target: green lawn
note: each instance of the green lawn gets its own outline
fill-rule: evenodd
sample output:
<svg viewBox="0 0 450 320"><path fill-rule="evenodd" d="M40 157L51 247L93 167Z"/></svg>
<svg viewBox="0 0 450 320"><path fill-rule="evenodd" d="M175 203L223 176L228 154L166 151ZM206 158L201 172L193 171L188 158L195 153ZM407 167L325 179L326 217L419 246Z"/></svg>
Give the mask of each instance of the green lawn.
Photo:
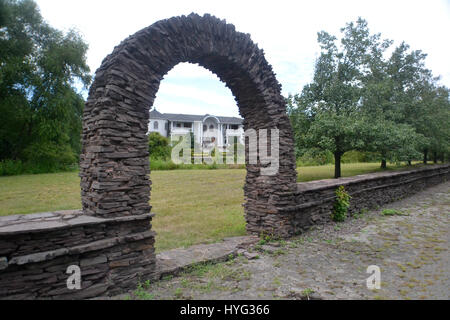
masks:
<svg viewBox="0 0 450 320"><path fill-rule="evenodd" d="M298 174L298 181L302 182L325 179L329 179L334 177L334 165L325 165L323 166L315 166L301 167L297 168ZM341 164L342 168L342 176L345 177L358 175L371 172L375 172L382 171L380 167L380 163L353 163L351 164ZM388 170L398 169L405 168L405 166L396 166L392 164L388 166Z"/></svg>
<svg viewBox="0 0 450 320"><path fill-rule="evenodd" d="M153 207L152 211L156 213L153 223L153 229L158 233L156 247L160 250L190 245L201 242L216 241L221 238L245 234L245 221L243 215L243 187L245 176L245 169L221 169L219 170L190 170L156 171L152 172L151 177L153 181L151 203ZM81 207L80 200L79 178L76 172L0 177L0 216L60 210L77 209ZM326 166L306 167L298 168L299 174L299 181L308 181L333 177L334 168L331 164ZM379 163L360 163L358 164L343 164L342 168L343 176L350 176L379 170Z"/></svg>

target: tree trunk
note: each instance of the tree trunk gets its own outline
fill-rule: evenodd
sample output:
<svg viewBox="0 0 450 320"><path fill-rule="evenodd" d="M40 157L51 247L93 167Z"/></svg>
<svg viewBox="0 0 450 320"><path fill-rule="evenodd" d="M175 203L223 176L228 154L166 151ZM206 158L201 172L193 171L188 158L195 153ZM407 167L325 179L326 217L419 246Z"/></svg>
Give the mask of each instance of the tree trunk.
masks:
<svg viewBox="0 0 450 320"><path fill-rule="evenodd" d="M411 160L408 160L407 162L409 167L410 166L412 165Z"/></svg>
<svg viewBox="0 0 450 320"><path fill-rule="evenodd" d="M387 163L386 159L383 158L381 161L381 169L386 169L387 167Z"/></svg>
<svg viewBox="0 0 450 320"><path fill-rule="evenodd" d="M336 152L334 153L335 165L335 177L336 179L341 177L341 159L342 153L338 152Z"/></svg>
<svg viewBox="0 0 450 320"><path fill-rule="evenodd" d="M427 164L428 158L428 151L426 148L423 153L424 153L423 163L426 164Z"/></svg>
<svg viewBox="0 0 450 320"><path fill-rule="evenodd" d="M434 164L436 164L438 160L437 157L437 153L435 150L433 153L433 160Z"/></svg>

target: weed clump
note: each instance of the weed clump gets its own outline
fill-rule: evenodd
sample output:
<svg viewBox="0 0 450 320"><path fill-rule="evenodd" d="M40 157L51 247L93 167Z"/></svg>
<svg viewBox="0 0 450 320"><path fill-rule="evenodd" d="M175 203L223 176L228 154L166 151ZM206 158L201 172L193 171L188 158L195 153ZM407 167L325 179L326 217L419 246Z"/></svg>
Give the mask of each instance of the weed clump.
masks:
<svg viewBox="0 0 450 320"><path fill-rule="evenodd" d="M344 187L345 186L341 186L335 192L336 196L336 200L333 207L332 218L334 221L338 222L342 222L346 219L348 209L350 205L350 201L351 197L350 196L346 191Z"/></svg>

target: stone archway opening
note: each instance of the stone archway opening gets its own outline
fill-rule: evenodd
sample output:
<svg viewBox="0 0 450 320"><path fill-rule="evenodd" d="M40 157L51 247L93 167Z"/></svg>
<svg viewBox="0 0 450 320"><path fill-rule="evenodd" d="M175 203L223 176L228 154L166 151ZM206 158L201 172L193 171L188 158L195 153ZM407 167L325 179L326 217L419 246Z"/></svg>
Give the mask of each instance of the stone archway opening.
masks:
<svg viewBox="0 0 450 320"><path fill-rule="evenodd" d="M278 152L279 156L276 173L269 175L261 174L267 164L260 161L260 146L247 152L255 153L256 162L246 164L247 171L244 189L245 202L244 207L247 232L255 234L268 233L287 236L292 234L293 227L285 208L295 204L296 176L292 131L286 112L284 99L281 95L281 88L270 66L265 59L263 51L254 44L248 35L236 31L234 26L209 15L201 16L193 14L160 21L132 35L115 48L98 69L85 106L83 118L83 147L80 164L80 169L83 210L85 214L104 218L128 216L151 215L150 187L147 140L149 113L164 75L176 65L182 62L188 62L200 65L217 75L233 93L244 121L244 130L279 130Z"/></svg>
<svg viewBox="0 0 450 320"><path fill-rule="evenodd" d="M152 182L151 199L152 210L155 214L152 223L152 228L156 232L155 245L156 252L212 241L218 241L229 237L245 235L245 226L244 211L242 207L245 170L242 165L237 165L237 158L230 153L226 153L230 158L224 157L223 163L212 165L214 158L210 156L213 151L218 157L224 149L231 150L233 146L223 139L226 134L233 135L235 131L227 133L225 128L241 119L236 102L230 90L211 72L200 66L187 63L182 63L174 67L162 80L150 116L149 132L157 132L172 141L178 141L180 136L192 134L193 144L188 148L193 148L192 158L181 166L200 166L199 170L154 170L169 164L168 160L155 159L150 149L150 178ZM233 169L222 169L230 164ZM158 129L154 129L154 123L159 123ZM233 162L227 162L231 158Z"/></svg>

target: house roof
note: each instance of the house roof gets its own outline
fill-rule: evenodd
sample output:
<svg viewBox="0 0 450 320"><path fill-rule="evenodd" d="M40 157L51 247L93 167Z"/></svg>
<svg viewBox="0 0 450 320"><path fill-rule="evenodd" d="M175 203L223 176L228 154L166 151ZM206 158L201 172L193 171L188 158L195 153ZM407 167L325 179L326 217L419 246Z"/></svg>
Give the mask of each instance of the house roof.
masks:
<svg viewBox="0 0 450 320"><path fill-rule="evenodd" d="M210 116L217 118L221 123L228 124L243 124L243 118L231 117L227 117L208 115L196 115L182 114L160 113L155 109L150 112L150 119L155 119L172 121L183 121L187 122L202 121L207 117Z"/></svg>
<svg viewBox="0 0 450 320"><path fill-rule="evenodd" d="M155 109L153 109L150 113L150 118L153 119L164 119L163 114L162 114Z"/></svg>

